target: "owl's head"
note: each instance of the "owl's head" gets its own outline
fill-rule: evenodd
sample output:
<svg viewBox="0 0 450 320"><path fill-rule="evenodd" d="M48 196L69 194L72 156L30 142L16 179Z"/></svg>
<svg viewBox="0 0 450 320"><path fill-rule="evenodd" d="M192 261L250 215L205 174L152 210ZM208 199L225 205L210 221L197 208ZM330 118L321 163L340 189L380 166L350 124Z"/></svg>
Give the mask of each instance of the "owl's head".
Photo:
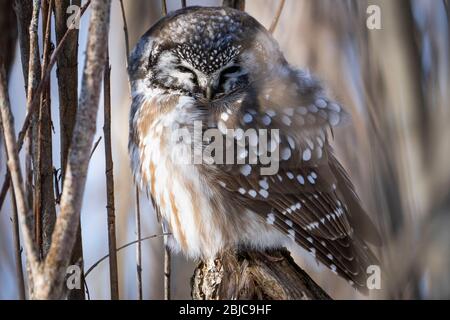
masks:
<svg viewBox="0 0 450 320"><path fill-rule="evenodd" d="M240 89L244 89L253 83L268 77L273 79L277 73L282 73L283 66L287 64L276 42L262 25L253 18L244 12L228 8L218 7L190 7L172 13L163 18L150 29L139 41L130 58L129 71L132 85L141 89L160 90L164 92L177 93L197 98L212 100L225 96Z"/></svg>

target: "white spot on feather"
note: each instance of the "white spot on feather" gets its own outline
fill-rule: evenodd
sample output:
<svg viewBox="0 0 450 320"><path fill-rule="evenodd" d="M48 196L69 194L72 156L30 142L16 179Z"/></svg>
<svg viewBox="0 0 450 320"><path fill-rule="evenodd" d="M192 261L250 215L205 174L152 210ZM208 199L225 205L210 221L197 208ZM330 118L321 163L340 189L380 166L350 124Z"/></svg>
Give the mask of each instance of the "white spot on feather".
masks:
<svg viewBox="0 0 450 320"><path fill-rule="evenodd" d="M341 111L341 107L338 104L334 103L330 103L328 107L331 110L336 112L340 112Z"/></svg>
<svg viewBox="0 0 450 320"><path fill-rule="evenodd" d="M226 122L229 118L229 114L227 112L223 112L221 115L221 119Z"/></svg>
<svg viewBox="0 0 450 320"><path fill-rule="evenodd" d="M305 181L303 176L299 174L298 176L297 174L297 178L298 182L302 185L304 185Z"/></svg>
<svg viewBox="0 0 450 320"><path fill-rule="evenodd" d="M246 164L247 165L242 166L240 170L240 171L244 176L248 176L251 172L252 169L250 165Z"/></svg>
<svg viewBox="0 0 450 320"><path fill-rule="evenodd" d="M332 112L329 113L329 121L330 125L334 126L338 125L339 121L340 121L340 117L338 113L332 111Z"/></svg>
<svg viewBox="0 0 450 320"><path fill-rule="evenodd" d="M262 118L262 121L264 125L268 126L271 124L271 120L272 121L270 116L266 115L265 114Z"/></svg>
<svg viewBox="0 0 450 320"><path fill-rule="evenodd" d="M307 108L303 107L299 107L298 106L297 111L300 115L306 115L308 112Z"/></svg>
<svg viewBox="0 0 450 320"><path fill-rule="evenodd" d="M327 104L327 103L324 99L320 98L315 101L315 105L319 108L324 109L322 108L326 108Z"/></svg>
<svg viewBox="0 0 450 320"><path fill-rule="evenodd" d="M282 121L285 125L290 126L292 122L290 117L289 117L285 115L282 117Z"/></svg>
<svg viewBox="0 0 450 320"><path fill-rule="evenodd" d="M290 147L291 147L291 149L295 150L295 140L290 136L288 136L287 139L288 142Z"/></svg>
<svg viewBox="0 0 450 320"><path fill-rule="evenodd" d="M305 161L309 161L311 158L311 150L308 148L306 148L303 152L302 159Z"/></svg>
<svg viewBox="0 0 450 320"><path fill-rule="evenodd" d="M252 122L253 121L253 117L250 113L246 113L243 118L244 123L248 124Z"/></svg>
<svg viewBox="0 0 450 320"><path fill-rule="evenodd" d="M283 149L281 153L281 158L284 160L288 160L291 156L291 149L288 147L287 147Z"/></svg>
<svg viewBox="0 0 450 320"><path fill-rule="evenodd" d="M285 114L291 117L294 115L294 109L292 108L285 108L283 111Z"/></svg>
<svg viewBox="0 0 450 320"><path fill-rule="evenodd" d="M269 189L269 185L266 179L262 179L264 180L261 180L260 179L259 184L261 187L262 188L266 190Z"/></svg>
<svg viewBox="0 0 450 320"><path fill-rule="evenodd" d="M263 189L261 189L260 191L259 189L259 193L262 197L267 198L268 198L269 194L267 190Z"/></svg>

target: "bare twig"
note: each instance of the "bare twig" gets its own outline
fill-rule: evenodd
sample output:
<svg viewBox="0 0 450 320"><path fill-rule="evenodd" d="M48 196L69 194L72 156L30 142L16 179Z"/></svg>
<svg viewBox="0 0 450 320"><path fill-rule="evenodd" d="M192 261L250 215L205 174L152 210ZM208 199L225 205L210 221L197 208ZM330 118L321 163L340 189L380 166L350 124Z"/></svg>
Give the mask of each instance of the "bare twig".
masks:
<svg viewBox="0 0 450 320"><path fill-rule="evenodd" d="M60 203L61 192L60 191L59 185L60 175L59 176L60 169L56 169L54 166L53 170L53 174L55 193L55 203L58 204Z"/></svg>
<svg viewBox="0 0 450 320"><path fill-rule="evenodd" d="M166 242L167 237L165 237L164 254L164 299L166 300L170 300L171 298L171 253L169 248Z"/></svg>
<svg viewBox="0 0 450 320"><path fill-rule="evenodd" d="M11 172L7 171L4 176L4 183L0 192L0 209L1 209L9 189L10 183L10 177L11 179L10 173Z"/></svg>
<svg viewBox="0 0 450 320"><path fill-rule="evenodd" d="M167 15L167 5L166 0L161 0L161 6L162 14L163 16Z"/></svg>
<svg viewBox="0 0 450 320"><path fill-rule="evenodd" d="M142 300L143 298L142 281L142 248L140 240L137 244L136 251L137 276L138 299L138 300ZM135 189L136 203L136 225L137 239L141 239L141 229L140 210L140 206L139 189L137 185Z"/></svg>
<svg viewBox="0 0 450 320"><path fill-rule="evenodd" d="M104 72L103 90L104 94L104 125L103 129L104 133L105 157L105 169L107 193L107 218L108 236L109 252L110 256L109 263L110 280L111 300L119 300L118 271L117 257L116 250L115 199L114 194L114 185L113 164L112 153L111 130L111 99L110 70L108 48L106 54L107 54Z"/></svg>
<svg viewBox="0 0 450 320"><path fill-rule="evenodd" d="M97 148L102 139L102 136L100 136L95 142L93 147L90 153L90 155L89 159L90 161Z"/></svg>
<svg viewBox="0 0 450 320"><path fill-rule="evenodd" d="M128 243L122 246L117 248L117 252L121 251L121 250L126 248L137 243L138 243L151 239L159 237L162 237L170 234L165 233L163 234L153 235L145 237L144 238L135 240ZM84 276L85 276L86 279L88 275L102 262L108 258L109 258L109 254L107 254L101 258L92 265L86 272Z"/></svg>
<svg viewBox="0 0 450 320"><path fill-rule="evenodd" d="M31 210L26 200L25 192L23 186L23 182L18 154L18 150L15 138L13 117L9 100L7 85L6 74L4 67L0 66L0 109L3 128L3 132L7 153L8 163L8 167L11 174L12 184L14 189L14 193L16 197L17 209L25 246L27 259L33 274L38 270L38 256L32 233L33 219Z"/></svg>
<svg viewBox="0 0 450 320"><path fill-rule="evenodd" d="M84 192L89 161L89 155L96 130L96 122L103 70L105 65L109 25L111 0L92 0L92 8L88 33L89 35L86 52L86 58L76 122L68 158L68 162L61 201L61 212L57 219L52 239L52 243L44 265L44 273L41 278L45 280L36 293L36 298L47 299L61 298L64 275L71 256L71 252L75 242Z"/></svg>
<svg viewBox="0 0 450 320"><path fill-rule="evenodd" d="M170 250L167 245L167 236L164 240L164 299L166 300L170 300L171 294L170 290L171 264L171 255ZM167 15L167 11L166 2L165 0L162 0L162 14L163 16Z"/></svg>
<svg viewBox="0 0 450 320"><path fill-rule="evenodd" d="M53 53L49 64L46 70L45 75L43 79L38 85L31 103L27 103L29 106L24 122L18 136L17 145L19 152L23 145L24 139L30 125L32 118L36 111L36 109L40 100L40 94L44 88L49 79L50 74L52 68L56 62L56 60L68 36L75 29L68 29L56 48ZM85 4L81 9L79 15L82 16L92 1L89 0ZM10 182L10 179L4 181L1 192L3 195L3 190L7 189ZM2 206L4 201L4 197L0 197L0 209ZM33 24L33 20L30 26L30 29ZM33 53L37 52L34 48ZM29 77L29 80L33 77ZM32 59L30 56L30 60Z"/></svg>
<svg viewBox="0 0 450 320"><path fill-rule="evenodd" d="M121 10L123 22L124 26L123 27L125 39L126 54L127 62L129 57L130 52L129 43L129 37L127 23L124 5L123 2L123 0L120 0ZM128 63L127 64L128 66Z"/></svg>
<svg viewBox="0 0 450 320"><path fill-rule="evenodd" d="M142 255L141 242L138 240L136 250L136 260L137 278L138 300L143 300L142 279ZM126 54L127 68L128 66L128 61L130 52L129 45L129 37L125 9L123 4L123 0L120 0L121 9L124 27L123 26L125 42ZM137 239L141 239L141 231L140 212L139 189L136 185L135 191L136 207L136 225ZM130 89L130 83L128 80L129 87Z"/></svg>
<svg viewBox="0 0 450 320"><path fill-rule="evenodd" d="M268 31L272 34L273 34L277 26L282 12L285 4L285 0L280 0L279 3L276 13Z"/></svg>
<svg viewBox="0 0 450 320"><path fill-rule="evenodd" d="M11 194L12 217L13 231L13 236L15 257L16 267L16 276L17 286L19 294L19 299L24 301L25 297L25 288L24 275L22 267L22 259L20 239L19 226L17 208L15 195L13 190L10 194Z"/></svg>
<svg viewBox="0 0 450 320"><path fill-rule="evenodd" d="M13 7L13 3L9 1L4 1L0 3L0 26L3 31L0 37L0 48L7 48L0 53L0 68L5 70L5 74L9 75L13 61L15 52L14 48L17 37L17 24L21 33L20 41L22 41L23 34L20 23L16 23L16 18L12 9ZM11 199L11 215L13 242L15 257L15 266L16 276L15 278L20 301L25 299L25 289L24 276L22 266L22 262L20 238L18 215L15 195L12 189L10 193ZM9 178L10 176L8 168L7 167L5 178ZM5 148L6 159L9 160L7 149ZM0 129L3 133L1 117L0 118ZM2 196L6 196L6 191L4 195L2 189ZM28 26L25 30L28 31ZM15 8L17 14L17 8ZM29 34L26 31L25 34Z"/></svg>

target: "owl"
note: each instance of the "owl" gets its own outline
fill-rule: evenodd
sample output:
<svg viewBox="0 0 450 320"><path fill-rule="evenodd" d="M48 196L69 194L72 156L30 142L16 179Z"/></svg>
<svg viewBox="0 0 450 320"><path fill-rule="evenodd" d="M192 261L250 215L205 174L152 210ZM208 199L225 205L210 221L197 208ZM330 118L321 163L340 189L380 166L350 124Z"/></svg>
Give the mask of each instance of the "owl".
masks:
<svg viewBox="0 0 450 320"><path fill-rule="evenodd" d="M368 266L378 262L366 243L380 243L378 233L363 209L351 181L334 154L330 142L333 128L345 122L348 117L340 105L327 97L319 81L307 72L294 68L286 61L277 43L263 26L245 12L223 7L190 7L169 14L154 25L138 42L129 59L129 73L132 89L129 147L133 173L138 184L148 192L164 229L171 234L167 245L194 259L208 259L216 257L226 250L263 250L280 248L293 243L304 249L335 273L345 278L354 286L365 291Z"/></svg>

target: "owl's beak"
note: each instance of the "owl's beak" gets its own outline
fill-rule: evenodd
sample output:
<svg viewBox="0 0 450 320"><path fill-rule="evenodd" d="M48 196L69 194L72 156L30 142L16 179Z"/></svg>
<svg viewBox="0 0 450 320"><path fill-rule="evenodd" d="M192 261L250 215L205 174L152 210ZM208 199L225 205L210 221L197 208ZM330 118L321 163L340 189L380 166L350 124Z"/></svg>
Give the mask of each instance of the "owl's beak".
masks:
<svg viewBox="0 0 450 320"><path fill-rule="evenodd" d="M205 95L206 99L211 100L213 99L217 91L217 84L218 80L216 76L217 75L213 75L208 77L207 78L205 90Z"/></svg>
<svg viewBox="0 0 450 320"><path fill-rule="evenodd" d="M214 95L214 89L211 84L207 84L209 85L206 88L206 93L205 95L208 100L211 100Z"/></svg>

